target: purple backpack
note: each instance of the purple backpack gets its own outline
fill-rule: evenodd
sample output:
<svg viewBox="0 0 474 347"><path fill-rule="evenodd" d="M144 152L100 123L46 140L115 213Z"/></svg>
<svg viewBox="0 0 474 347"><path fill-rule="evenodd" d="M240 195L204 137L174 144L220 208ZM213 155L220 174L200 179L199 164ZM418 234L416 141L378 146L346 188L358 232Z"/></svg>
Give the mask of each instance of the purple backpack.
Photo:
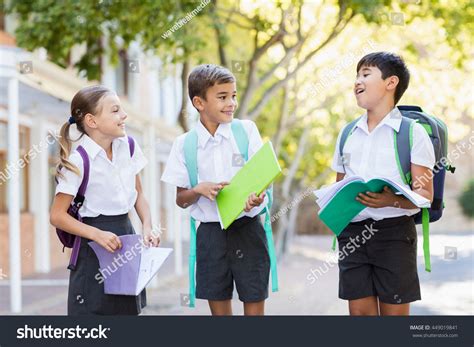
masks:
<svg viewBox="0 0 474 347"><path fill-rule="evenodd" d="M81 222L83 221L79 213L79 211L83 204L88 183L90 168L90 163L88 155L86 151L82 146L78 146L77 149L82 158L84 166L84 175L80 186L71 206L68 209L67 213L77 220ZM56 227L56 232L60 241L63 245L63 253L65 248L72 248L71 256L68 268L70 270L75 270L81 242L81 237L69 233ZM133 157L135 147L135 143L132 137L128 136L128 140L130 152L130 156Z"/></svg>

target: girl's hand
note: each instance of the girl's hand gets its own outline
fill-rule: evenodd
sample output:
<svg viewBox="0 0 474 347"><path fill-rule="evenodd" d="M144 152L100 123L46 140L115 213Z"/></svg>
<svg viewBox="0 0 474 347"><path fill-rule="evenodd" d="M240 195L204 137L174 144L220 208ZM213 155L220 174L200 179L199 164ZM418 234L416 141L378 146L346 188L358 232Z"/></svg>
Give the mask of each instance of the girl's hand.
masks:
<svg viewBox="0 0 474 347"><path fill-rule="evenodd" d="M115 234L114 233L97 229L97 231L93 240L108 251L112 253L113 253L117 250L122 248L122 243L119 237Z"/></svg>
<svg viewBox="0 0 474 347"><path fill-rule="evenodd" d="M150 228L144 228L143 233L143 239L145 246L150 247L158 247L161 241L160 235L156 232Z"/></svg>
<svg viewBox="0 0 474 347"><path fill-rule="evenodd" d="M399 203L397 195L393 193L393 191L387 186L385 186L382 193L378 193L366 192L366 194L360 193L355 199L364 205L368 207L374 208L391 207L400 207L400 203Z"/></svg>
<svg viewBox="0 0 474 347"><path fill-rule="evenodd" d="M229 184L229 182L211 183L213 182L202 182L195 186L193 189L195 192L207 198L212 201L214 201L216 197L220 190L222 190L225 186Z"/></svg>
<svg viewBox="0 0 474 347"><path fill-rule="evenodd" d="M258 196L254 193L253 193L249 196L244 209L245 212L248 212L254 207L260 206L263 202L265 197L265 191Z"/></svg>

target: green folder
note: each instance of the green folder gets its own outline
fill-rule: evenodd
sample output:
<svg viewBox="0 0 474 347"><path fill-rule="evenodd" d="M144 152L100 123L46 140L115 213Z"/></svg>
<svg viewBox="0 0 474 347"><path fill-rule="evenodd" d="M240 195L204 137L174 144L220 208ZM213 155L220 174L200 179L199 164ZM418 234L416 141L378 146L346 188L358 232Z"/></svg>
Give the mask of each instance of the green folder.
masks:
<svg viewBox="0 0 474 347"><path fill-rule="evenodd" d="M342 187L319 212L320 219L338 236L354 217L367 207L355 199L359 193L364 193L368 191L378 193L383 191L384 186L391 188L395 193L403 195L420 208L429 207L431 202L418 194L403 187L390 179L380 178L374 178L367 182L361 180L355 180Z"/></svg>
<svg viewBox="0 0 474 347"><path fill-rule="evenodd" d="M227 229L232 223L241 213L244 209L248 196L255 192L258 195L264 191L276 178L281 173L281 169L273 149L271 142L266 142L235 175L231 180L229 185L224 187L218 194L216 199L220 223L222 229Z"/></svg>

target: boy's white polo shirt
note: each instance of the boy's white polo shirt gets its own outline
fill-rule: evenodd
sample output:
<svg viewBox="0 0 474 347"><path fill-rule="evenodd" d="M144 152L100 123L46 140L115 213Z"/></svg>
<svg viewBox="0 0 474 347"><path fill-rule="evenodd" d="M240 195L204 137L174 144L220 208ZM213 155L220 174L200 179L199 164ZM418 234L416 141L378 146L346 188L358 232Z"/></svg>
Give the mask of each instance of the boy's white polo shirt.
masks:
<svg viewBox="0 0 474 347"><path fill-rule="evenodd" d="M394 139L394 130L398 132L401 124L402 115L396 107L387 114L372 132L368 132L367 114L363 115L357 123L352 134L347 139L343 151L346 163L343 167L339 152L339 146L342 130L339 133L333 158L332 169L340 173L345 173L345 177L362 176L366 181L376 177L383 177L388 178L408 188L411 188L403 182L396 161ZM420 124L416 123L413 128L413 145L411 151L411 163L433 169L435 162L434 148L426 131ZM364 220L370 218L376 220L416 214L420 209L403 209L394 207L374 208L367 207L358 214L351 222Z"/></svg>
<svg viewBox="0 0 474 347"><path fill-rule="evenodd" d="M79 212L82 217L94 217L101 215L114 216L128 213L134 206L137 198L136 181L136 176L146 165L147 161L138 143L135 141L134 157L130 157L130 150L127 136L115 139L112 143L112 161L108 160L105 150L85 134L80 144L88 154L90 163L89 181L86 190L84 203ZM80 176L62 167L63 178L58 178L58 182L55 194L62 193L75 196L82 181L84 169L82 157L75 149L68 158L81 172Z"/></svg>
<svg viewBox="0 0 474 347"><path fill-rule="evenodd" d="M233 176L242 168L237 165L233 157L240 154L239 150L232 133L231 127L231 123L220 124L213 137L199 120L196 126L198 138L197 160L198 170L198 183L205 182L210 182L217 183L225 181L230 182ZM187 169L185 165L184 148L184 142L186 134L181 134L174 142L164 171L161 180L174 186L189 189L191 188ZM216 202L212 201L205 197L201 196L197 201L189 207L191 215L195 220L202 222L219 222ZM249 159L259 150L263 143L255 123L249 120L241 120L243 126L247 134L249 140L248 157ZM268 201L266 196L264 203L247 213L243 212L239 217L246 216L253 217L259 214Z"/></svg>

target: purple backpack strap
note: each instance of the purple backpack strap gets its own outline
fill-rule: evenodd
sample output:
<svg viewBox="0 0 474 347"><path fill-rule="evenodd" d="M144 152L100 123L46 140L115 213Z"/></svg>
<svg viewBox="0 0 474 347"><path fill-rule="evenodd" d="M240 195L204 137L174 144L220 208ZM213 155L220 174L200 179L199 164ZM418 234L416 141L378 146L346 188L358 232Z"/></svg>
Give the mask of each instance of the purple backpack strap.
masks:
<svg viewBox="0 0 474 347"><path fill-rule="evenodd" d="M81 156L83 161L84 170L83 171L83 178L74 201L74 204L77 208L78 211L82 205L84 201L86 191L89 179L90 165L88 154L82 146L78 146L77 150ZM79 252L81 241L81 237L76 236L74 240L70 261L68 269L74 270L76 266ZM82 222L82 219L78 213L78 220Z"/></svg>
<svg viewBox="0 0 474 347"><path fill-rule="evenodd" d="M74 200L74 204L77 208L79 210L82 205L84 201L86 191L89 179L90 165L88 154L82 146L78 146L77 150L83 159L84 169L83 179L79 188L76 196ZM76 235L74 242L69 265L67 269L74 270L76 266L81 242L81 238ZM132 137L128 136L128 139L130 154L132 158L135 150L135 143ZM82 218L78 214L78 220L82 222Z"/></svg>
<svg viewBox="0 0 474 347"><path fill-rule="evenodd" d="M128 136L128 140L130 152L130 156L133 157L135 149L135 144L134 139L130 136Z"/></svg>
<svg viewBox="0 0 474 347"><path fill-rule="evenodd" d="M77 150L80 154L83 160L84 169L83 178L77 194L76 197L82 197L82 201L81 203L82 205L84 198L83 200L86 191L89 179L90 165L90 163L88 155L84 148L82 146L78 146Z"/></svg>

